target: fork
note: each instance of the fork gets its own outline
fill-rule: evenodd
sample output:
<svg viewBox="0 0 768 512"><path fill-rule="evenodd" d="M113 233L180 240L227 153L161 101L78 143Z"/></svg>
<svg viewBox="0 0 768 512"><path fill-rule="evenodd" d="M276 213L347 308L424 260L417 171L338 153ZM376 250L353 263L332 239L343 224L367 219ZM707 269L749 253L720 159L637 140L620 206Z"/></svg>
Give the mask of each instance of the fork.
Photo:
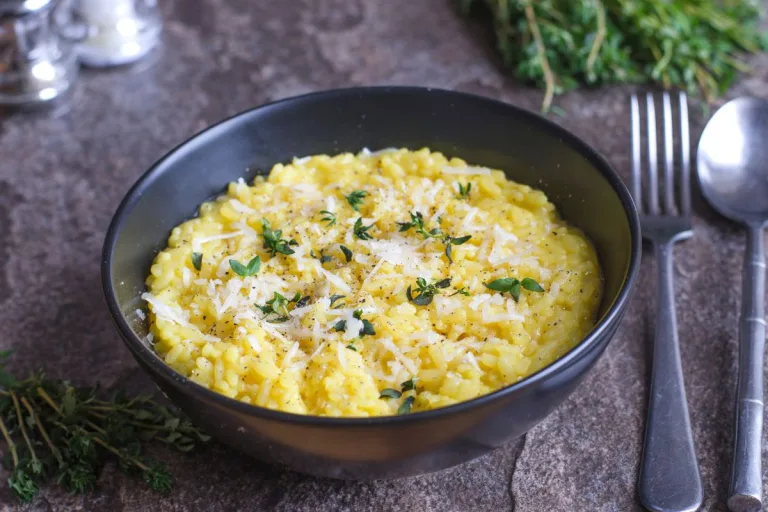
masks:
<svg viewBox="0 0 768 512"><path fill-rule="evenodd" d="M680 512L697 510L702 503L702 488L691 428L682 371L677 330L673 277L673 245L692 236L690 177L690 138L686 95L682 91L678 95L680 164L676 171L675 161L672 98L668 91L662 95L663 117L663 175L659 180L659 158L657 146L656 108L653 93L646 94L646 108L647 166L643 173L641 149L642 142L640 104L636 94L631 96L632 195L640 214L642 236L653 246L657 261L657 309L647 421L638 485L639 499L648 510L662 512Z"/></svg>

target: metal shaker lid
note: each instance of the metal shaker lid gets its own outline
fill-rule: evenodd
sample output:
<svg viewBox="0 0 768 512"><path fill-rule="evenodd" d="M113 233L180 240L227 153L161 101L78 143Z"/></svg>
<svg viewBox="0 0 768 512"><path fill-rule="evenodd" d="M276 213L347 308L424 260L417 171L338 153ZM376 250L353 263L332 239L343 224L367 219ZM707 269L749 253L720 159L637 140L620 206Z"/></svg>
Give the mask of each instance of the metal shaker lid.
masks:
<svg viewBox="0 0 768 512"><path fill-rule="evenodd" d="M16 16L24 15L43 11L50 7L56 0L0 0L0 17L5 15Z"/></svg>

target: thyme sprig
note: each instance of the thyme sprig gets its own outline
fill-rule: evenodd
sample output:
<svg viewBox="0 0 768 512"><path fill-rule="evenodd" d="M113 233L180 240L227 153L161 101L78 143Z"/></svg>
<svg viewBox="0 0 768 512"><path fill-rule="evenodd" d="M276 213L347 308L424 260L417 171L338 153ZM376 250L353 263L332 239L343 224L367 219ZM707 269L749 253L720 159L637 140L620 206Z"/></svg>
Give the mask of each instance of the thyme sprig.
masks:
<svg viewBox="0 0 768 512"><path fill-rule="evenodd" d="M416 281L415 295L411 285L407 287L406 294L407 299L414 304L424 306L431 304L435 295L440 294L440 289L444 289L449 287L452 279L448 278L430 284L425 278L419 277Z"/></svg>
<svg viewBox="0 0 768 512"><path fill-rule="evenodd" d="M362 216L356 220L356 221L353 227L353 232L356 237L361 240L370 240L374 237L367 232L375 225L364 226L362 220Z"/></svg>
<svg viewBox="0 0 768 512"><path fill-rule="evenodd" d="M309 297L302 297L300 292L296 292L294 296L290 299L275 291L271 300L267 301L264 306L255 306L265 314L266 321L272 323L285 323L289 318L289 312L288 305L295 302L296 307L302 307L310 301Z"/></svg>
<svg viewBox="0 0 768 512"><path fill-rule="evenodd" d="M368 194L366 191L360 190L351 192L349 195L344 196L351 208L359 213L359 207L362 205L363 201Z"/></svg>
<svg viewBox="0 0 768 512"><path fill-rule="evenodd" d="M651 0L624 1L620 0L571 1L565 0L520 0L514 1L478 0L458 0L461 9L467 14L475 5L485 5L493 17L498 49L505 64L522 81L535 84L545 89L542 110L549 111L554 96L582 85L592 86L621 83L655 83L667 88L680 88L711 102L726 91L740 73L750 70L740 54L757 52L766 47L766 37L759 27L761 8L760 3L749 0L735 0L724 2L717 0L669 0L662 2Z"/></svg>
<svg viewBox="0 0 768 512"><path fill-rule="evenodd" d="M444 251L449 262L453 264L452 253L452 247L458 245L462 245L471 239L471 235L455 237L443 232L440 226L430 229L426 226L423 215L417 211L409 213L411 221L407 222L397 222L399 228L399 232L406 232L413 229L426 239L431 238L439 239L446 246Z"/></svg>
<svg viewBox="0 0 768 512"><path fill-rule="evenodd" d="M277 254L292 255L295 251L289 246L296 246L300 244L291 238L290 240L282 238L283 229L273 230L270 222L266 219L262 219L262 227L263 247L270 252L271 257Z"/></svg>
<svg viewBox="0 0 768 512"><path fill-rule="evenodd" d="M155 401L151 396L141 395L130 398L119 392L106 399L99 388L77 388L67 381L52 380L39 373L19 381L2 366L9 353L4 351L0 356L0 381L3 387L0 393L0 441L10 455L5 463L11 471L8 484L14 496L24 504L33 500L42 486L53 480L70 492L83 493L95 488L99 473L108 459L116 460L124 473L140 477L155 491L166 493L172 489L173 479L165 465L145 455L148 442L160 442L185 453L211 439L187 419Z"/></svg>
<svg viewBox="0 0 768 512"><path fill-rule="evenodd" d="M545 291L543 287L535 280L529 277L524 278L520 280L516 278L508 277L494 280L485 284L486 287L491 290L498 291L503 294L509 292L515 301L519 300L521 293L521 288L533 292L541 293Z"/></svg>

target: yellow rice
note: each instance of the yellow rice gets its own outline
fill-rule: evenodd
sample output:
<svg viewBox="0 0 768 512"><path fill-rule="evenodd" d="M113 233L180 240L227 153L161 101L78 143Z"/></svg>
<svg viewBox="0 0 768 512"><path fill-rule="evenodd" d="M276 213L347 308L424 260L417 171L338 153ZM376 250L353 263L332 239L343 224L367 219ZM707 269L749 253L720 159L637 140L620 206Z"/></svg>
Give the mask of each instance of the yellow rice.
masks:
<svg viewBox="0 0 768 512"><path fill-rule="evenodd" d="M293 413L332 416L375 416L396 414L408 397L413 397L412 411L432 409L471 399L516 382L557 360L592 329L602 292L601 274L595 251L581 232L562 221L543 192L507 180L501 171L469 166L465 161L426 150L393 150L313 156L274 166L267 178L257 177L250 186L242 181L230 183L225 195L202 205L198 216L173 229L166 249L157 255L147 279L151 334L156 352L176 371L215 391L244 402ZM452 265L445 254L445 242L438 236L426 238L414 228L400 233L398 222L405 223L418 210L427 227L455 237L472 235L465 244L452 246ZM543 286L543 293L522 289L518 301L484 285L504 277L531 278ZM298 308L291 302L289 320L277 323L258 308L274 297L275 291L290 299L295 295L310 297ZM271 256L262 243L263 217L288 240L295 240L294 254ZM448 278L452 281L426 306L408 301L406 290L411 285L413 298L418 276L432 283ZM246 264L258 255L262 266L256 275L244 277L234 273L229 260ZM376 333L358 337L353 311L359 309ZM379 397L384 388L402 392L402 384L415 377L416 387L395 398ZM356 212L344 197L355 191L366 192ZM359 217L373 239L359 240L353 232ZM201 254L201 269L195 269L192 253ZM337 221L323 220L322 210L333 212ZM345 318L352 331L334 329ZM461 197L460 188L472 183L468 197ZM353 252L348 263L340 244ZM345 295L330 305L330 295Z"/></svg>

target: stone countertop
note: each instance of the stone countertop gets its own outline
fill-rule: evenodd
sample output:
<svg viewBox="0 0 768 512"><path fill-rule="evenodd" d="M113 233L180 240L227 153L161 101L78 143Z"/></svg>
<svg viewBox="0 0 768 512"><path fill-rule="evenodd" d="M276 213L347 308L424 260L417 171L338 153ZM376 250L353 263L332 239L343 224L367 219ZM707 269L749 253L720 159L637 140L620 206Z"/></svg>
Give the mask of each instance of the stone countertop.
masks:
<svg viewBox="0 0 768 512"><path fill-rule="evenodd" d="M20 372L41 367L50 375L84 382L152 389L150 381L140 372L112 326L102 295L99 277L100 250L107 225L119 200L142 172L174 145L219 119L267 101L321 89L364 84L414 84L469 91L537 110L542 93L516 85L500 72L489 38L455 14L450 0L300 0L261 3L250 0L168 0L162 3L166 25L164 48L152 59L131 69L84 73L73 98L64 108L50 113L29 113L0 117L0 298L1 349L14 348L13 367ZM249 459L218 444L198 456L166 455L178 480L173 494L161 498L110 465L101 475L96 493L73 497L52 485L31 505L17 508L4 484L0 488L0 510L177 511L369 511L410 510L437 511L637 511L635 488L647 396L647 357L653 324L653 258L645 258L629 312L605 354L574 395L528 435L485 457L441 473L396 481L360 483L320 479L282 471ZM698 202L694 238L676 249L678 318L689 403L704 485L705 511L723 510L727 487L743 235L737 227L715 216ZM569 94L557 100L567 114L556 120L599 149L626 178L629 170L627 88L613 88ZM731 93L767 95L768 56L755 59L756 71ZM692 135L696 141L705 119L695 108Z"/></svg>

